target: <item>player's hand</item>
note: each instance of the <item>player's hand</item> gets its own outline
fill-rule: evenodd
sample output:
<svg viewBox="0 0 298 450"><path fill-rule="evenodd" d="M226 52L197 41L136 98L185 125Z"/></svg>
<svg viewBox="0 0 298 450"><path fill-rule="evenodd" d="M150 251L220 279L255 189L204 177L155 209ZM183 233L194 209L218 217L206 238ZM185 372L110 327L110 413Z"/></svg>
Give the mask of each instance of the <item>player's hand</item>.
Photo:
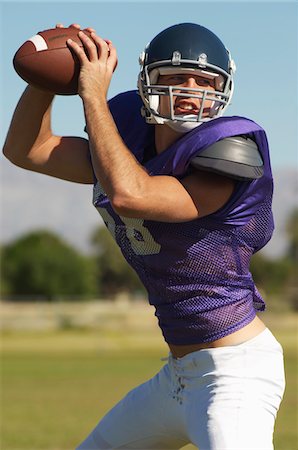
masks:
<svg viewBox="0 0 298 450"><path fill-rule="evenodd" d="M79 30L81 29L81 26L78 24L74 23L74 24L69 25L69 27L75 28ZM96 30L94 28L90 27L86 28L85 29L85 30L91 33L92 32L96 32ZM63 24L61 23L57 23L55 27L56 28L65 28Z"/></svg>
<svg viewBox="0 0 298 450"><path fill-rule="evenodd" d="M82 99L92 98L96 97L106 99L108 90L113 73L117 65L117 54L115 48L110 40L105 40L98 36L92 28L86 28L91 34L89 38L84 32L80 31L78 35L82 42L83 47L81 47L71 39L67 39L67 44L77 57L81 65L78 87L78 92ZM77 24L73 24L74 28L79 26Z"/></svg>

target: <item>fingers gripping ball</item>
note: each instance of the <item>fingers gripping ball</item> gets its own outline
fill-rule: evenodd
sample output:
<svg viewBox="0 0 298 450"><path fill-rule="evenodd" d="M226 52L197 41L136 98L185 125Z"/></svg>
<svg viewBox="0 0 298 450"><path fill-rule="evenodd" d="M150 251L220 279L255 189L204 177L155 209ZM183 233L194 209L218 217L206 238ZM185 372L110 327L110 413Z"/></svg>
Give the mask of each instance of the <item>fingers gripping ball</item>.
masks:
<svg viewBox="0 0 298 450"><path fill-rule="evenodd" d="M20 77L30 84L57 94L66 95L73 95L78 93L78 79L80 68L80 64L78 60L68 47L66 41L70 38L82 47L82 43L78 36L80 30L73 27L67 28L58 28L42 31L26 41L18 50L15 55L13 61L14 68ZM83 30L86 35L90 36L90 31Z"/></svg>

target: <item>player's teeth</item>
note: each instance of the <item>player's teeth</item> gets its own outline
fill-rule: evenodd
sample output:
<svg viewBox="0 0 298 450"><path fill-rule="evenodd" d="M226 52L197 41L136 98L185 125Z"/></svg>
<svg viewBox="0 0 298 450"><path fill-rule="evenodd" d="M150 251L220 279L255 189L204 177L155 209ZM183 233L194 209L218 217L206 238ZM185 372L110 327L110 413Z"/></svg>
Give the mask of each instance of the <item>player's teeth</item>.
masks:
<svg viewBox="0 0 298 450"><path fill-rule="evenodd" d="M193 106L191 105L183 105L183 109L188 110L192 110L193 108Z"/></svg>

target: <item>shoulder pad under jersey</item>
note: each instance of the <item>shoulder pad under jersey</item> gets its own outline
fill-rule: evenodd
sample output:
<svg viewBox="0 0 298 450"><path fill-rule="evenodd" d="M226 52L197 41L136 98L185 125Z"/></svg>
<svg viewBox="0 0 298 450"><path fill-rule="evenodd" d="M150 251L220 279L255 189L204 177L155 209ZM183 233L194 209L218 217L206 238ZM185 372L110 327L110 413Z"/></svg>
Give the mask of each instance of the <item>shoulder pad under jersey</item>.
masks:
<svg viewBox="0 0 298 450"><path fill-rule="evenodd" d="M192 166L199 169L217 173L241 180L251 180L261 178L264 172L263 161L257 145L252 139L242 135L243 136L232 136L218 141L204 150L198 155L194 157L191 161Z"/></svg>

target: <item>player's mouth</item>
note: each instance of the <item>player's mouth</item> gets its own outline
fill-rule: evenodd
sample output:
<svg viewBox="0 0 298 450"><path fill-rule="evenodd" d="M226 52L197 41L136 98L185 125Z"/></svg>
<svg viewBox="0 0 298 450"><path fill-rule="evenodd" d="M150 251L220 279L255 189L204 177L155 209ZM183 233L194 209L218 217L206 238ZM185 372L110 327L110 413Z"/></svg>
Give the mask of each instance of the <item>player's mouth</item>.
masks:
<svg viewBox="0 0 298 450"><path fill-rule="evenodd" d="M197 115L199 112L199 108L198 108L196 103L192 101L186 100L179 100L181 101L176 101L175 106L175 114L193 114Z"/></svg>

